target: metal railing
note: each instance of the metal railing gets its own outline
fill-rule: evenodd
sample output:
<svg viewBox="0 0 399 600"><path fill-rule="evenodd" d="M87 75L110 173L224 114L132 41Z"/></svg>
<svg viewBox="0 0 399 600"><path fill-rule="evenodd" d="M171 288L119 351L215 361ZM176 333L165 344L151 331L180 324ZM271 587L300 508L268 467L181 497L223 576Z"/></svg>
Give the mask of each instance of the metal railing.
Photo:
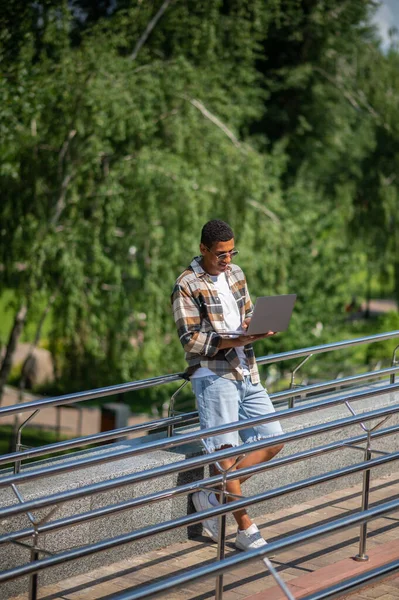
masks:
<svg viewBox="0 0 399 600"><path fill-rule="evenodd" d="M34 562L0 573L0 583L26 575L34 576L44 569L93 554L179 527L197 523L205 518L222 515L273 498L352 474L366 471L399 459L399 452L366 461L272 490L205 511L141 529L133 532L83 547L70 550L48 558L37 560L40 548L35 548L36 553ZM7 517L49 504L67 500L66 493L63 498L60 494L53 502L34 501L26 502L20 497L21 505L16 507L8 507L1 510L1 517ZM158 500L167 499L174 493L190 492L219 483L223 475L206 480L194 482L188 486L158 493ZM285 464L308 457L304 452L302 456L294 455L265 464L239 471L242 476L270 468L276 468ZM360 422L359 417L364 422L380 416L386 417L388 410L384 409L345 419L347 427L355 422ZM50 523L40 528L40 524L33 523L36 538L45 531L57 529L73 524L70 516L51 528ZM155 500L153 495L132 500L129 507L123 504L119 506L118 511L136 507ZM102 508L79 516L79 522L84 522L90 517L97 518L105 515L106 510L100 515ZM18 536L13 537L2 536L1 542L14 541L32 535L31 531L18 532ZM141 598L144 593L150 598L155 592L150 585L138 595L131 595L132 598ZM275 438L275 443L291 441L294 434L284 434ZM162 590L169 589L169 585L181 585L183 581L175 581L172 577L172 582L164 581L162 585ZM380 436L389 435L398 431L399 427L392 427L387 430L379 432ZM351 440L341 441L341 447L356 447ZM319 432L317 427L308 428L307 437ZM389 414L399 413L399 406L390 407ZM274 542L268 550L279 549L279 542ZM343 424L342 419L334 423L334 428L340 428ZM232 472L224 476L230 480L238 476ZM319 451L332 451L332 447L321 447ZM358 522L356 514L350 522L352 526ZM255 449L261 445L255 442L250 449ZM306 544L306 537L301 534L301 542ZM92 493L101 491L97 485L97 490L91 489ZM375 515L371 512L363 511L363 514ZM231 563L227 562L224 568L229 568ZM239 448L234 450L236 455L240 452ZM325 533L331 531L328 524ZM398 500L394 507L399 508ZM335 522L331 525L334 530ZM360 521L363 526L365 521ZM245 555L242 560L247 560ZM213 572L209 571L208 576Z"/></svg>
<svg viewBox="0 0 399 600"><path fill-rule="evenodd" d="M399 457L399 451L372 458L375 451L371 445L372 440L397 433L399 425L376 431L390 416L399 412L399 406L391 406L357 415L351 403L379 394L385 394L399 390L394 378L399 366L396 362L396 348L392 368L334 381L289 390L273 395L273 400L280 403L288 398L328 390L341 384L349 385L377 377L390 376L391 385L372 390L367 390L297 406L263 417L198 432L180 433L169 438L118 451L112 450L101 456L87 457L48 467L35 468L1 478L0 487L10 486L18 500L18 504L0 508L0 519L24 513L31 520L31 527L0 535L0 545L9 542L29 547L31 551L31 563L0 572L0 583L30 574L30 600L37 598L37 574L44 569L159 533L199 522L212 516L219 516L221 521L218 555L220 559L212 568L204 567L207 576L217 573L216 596L221 600L223 592L223 572L237 559L237 564L266 555L266 566L290 599L289 591L267 557L267 553L284 548L292 536L268 545L266 551L224 559L225 515L248 506L355 473L364 473L362 500L362 512L337 528L361 524L358 560L366 560L367 522L378 513L368 507L371 469L396 461ZM245 445L245 453L281 443L287 443L355 425L361 426L364 431L361 435L341 440L240 470L240 476L251 475L345 448L360 450L365 454L363 462L297 482L252 497L242 498L203 512L182 517L45 558L40 558L40 553L49 553L39 546L39 535L151 503L165 500L203 488L212 489L221 484L227 498L226 483L238 476L236 472L223 471L218 475L116 504L100 508L54 521L49 521L61 503L109 490L210 464L229 458L240 458L243 448L233 448L199 456L137 473L32 500L26 502L17 486L22 483L68 471L87 467L161 449L166 449L221 433L275 420L281 420L317 410L345 404L352 416ZM20 466L22 459L36 457L60 449L67 449L125 436L128 431L148 430L197 420L196 411L141 425L47 446L40 449L13 453L0 458L0 465L11 461ZM163 377L49 399L45 399L0 409L0 416L13 413L74 402L131 390L180 380L180 374ZM359 344L399 337L397 332L309 348L258 359L260 364L306 356ZM145 585L141 590L133 591L126 599L154 596L162 591ZM50 506L50 512L39 522L32 517L31 510ZM182 579L170 578L162 583L162 590L184 583ZM314 536L324 535L334 530L334 522L321 531L314 527ZM382 419L372 430L364 424L377 418ZM193 578L202 577L205 572L197 569L191 572ZM291 381L293 387L297 370L304 362L294 369ZM387 503L386 511L394 510L391 503ZM32 544L21 542L25 538L31 538ZM365 449L358 445L366 442ZM295 538L291 544L298 544Z"/></svg>
<svg viewBox="0 0 399 600"><path fill-rule="evenodd" d="M30 470L17 474L5 476L0 479L0 488L15 483L21 483L35 479L96 465L159 450L164 450L195 441L201 441L205 435L209 437L217 434L230 432L270 422L277 419L282 420L317 410L321 410L343 404L369 398L376 395L376 389L371 389L348 395L331 398L290 409L279 411L268 415L235 422L223 426L181 434L168 438L158 440L119 450L111 451L106 454L81 459ZM383 395L399 390L399 383L377 389L379 394ZM207 464L219 459L219 451L212 453L212 458L198 457L204 462L200 464ZM320 425L320 432L336 429L333 422ZM292 435L299 439L306 436L305 429ZM354 417L353 424L362 422L362 417ZM274 445L273 440L263 443L265 447ZM222 457L228 457L229 450L225 450ZM386 413L391 415L390 408L385 408ZM246 444L246 448L251 448L253 444ZM347 422L342 419L342 426Z"/></svg>
<svg viewBox="0 0 399 600"><path fill-rule="evenodd" d="M383 369L340 379L301 387L295 386L295 377L298 371L312 356L337 350L341 350L360 345L379 342L399 337L399 331L395 331L305 348L258 358L256 363L263 365L305 357L291 372L291 378L290 389L271 395L273 402L278 403L287 400L290 408L294 408L296 399L314 393L348 386L378 378L389 376L391 383L395 383L395 377L399 369L399 362L396 356L399 346L395 348L391 361L392 365L390 369ZM171 374L148 379L69 394L53 398L43 398L33 401L0 408L0 417L18 414L23 412L34 411L18 428L15 446L15 453L21 449L21 438L23 429L43 409L82 402L180 381L185 378L183 374ZM169 415L167 419L160 419L137 425L90 436L46 446L46 453L50 453L120 438L132 433L151 431L167 428L168 436L173 435L175 425L188 424L198 422L198 414L195 410L188 413L178 413L174 407L176 397L188 382L185 379L171 397L169 405ZM15 464L15 472L20 470L22 460L40 456L45 453L38 450L27 450ZM0 466L13 459L0 459Z"/></svg>
<svg viewBox="0 0 399 600"><path fill-rule="evenodd" d="M269 569L270 561L267 557L271 555L298 547L321 538L369 521L380 518L399 509L399 500L395 500L353 515L347 516L297 534L290 535L261 548L232 556L211 564L193 569L188 572L152 584L146 585L131 591L122 592L115 597L119 600L137 600L147 598L153 598L190 582L208 578L213 575L218 576L226 571L243 566L258 559L268 560L264 565ZM399 567L399 561L395 561L395 563L373 570L372 576L376 577L391 574L397 571ZM328 588L315 595L305 596L303 600L311 600L324 597L323 591L327 598L334 591ZM273 567L272 573L285 592L288 598L294 599ZM355 583L362 581L366 583L371 580L370 574L366 573L356 578ZM351 592L351 586L343 582L337 588L341 591Z"/></svg>
<svg viewBox="0 0 399 600"><path fill-rule="evenodd" d="M170 417L100 433L55 443L22 451L18 451L0 456L0 465L12 463L17 463L18 467L15 472L19 472L22 460L32 459L58 452L126 437L129 434L156 430L167 427L178 425L186 425L198 423L198 414L196 410L188 413L184 413ZM399 370L399 365L393 367L336 380L295 388L295 396L308 395L345 386L372 380L377 378L395 375ZM284 403L293 393L291 389L269 395L274 405L278 406ZM375 394L375 391L370 393Z"/></svg>
<svg viewBox="0 0 399 600"><path fill-rule="evenodd" d="M0 582L25 575L35 575L43 569L72 560L179 527L199 522L205 518L224 514L275 497L357 472L368 471L373 468L399 459L399 451L386 456L368 460L356 465L351 466L260 494L256 496L243 499L201 513L197 513L130 533L84 547L68 551L45 559L37 560L40 548L36 547L32 556L34 560L30 565L25 565L0 573ZM282 435L267 441L248 444L248 451L282 442L288 442L322 433L326 431L366 422L380 417L384 418L399 411L399 405L365 413L296 432ZM54 505L71 499L79 491L81 496L104 491L104 484L98 484L56 495L52 498L43 498L27 502L19 495L20 504L1 509L0 518L8 517L21 513L27 513L36 508L53 506L49 514L53 513ZM165 474L173 468L174 472L193 468L193 464L208 464L218 459L239 455L242 450L235 448L229 450L219 451L210 456L206 455L139 473L129 476L129 483L141 481ZM173 494L191 492L202 487L208 487L238 476L233 472L191 484L183 489L179 488L159 493L157 500L170 498ZM240 470L242 476L270 468L274 468L315 455L315 449L297 455L293 455L261 465ZM46 525L32 522L36 541L40 533L72 524L73 516L52 527L50 522ZM131 500L129 508L123 504L118 507L112 507L113 512L136 507L155 500L154 496ZM319 452L330 451L339 447L357 447L358 440L349 439L328 446L319 448ZM97 518L107 513L100 509L79 516L78 522L83 522L92 517ZM24 530L13 537L2 536L1 542L14 541L33 534ZM378 435L390 435L398 431L399 427L391 427L384 431L380 431ZM127 483L126 477L116 482L103 482L108 485L112 483L115 488ZM24 473L14 477L11 483L15 492L16 488L15 477L22 481ZM293 414L292 410L275 413L275 418L281 418L283 412ZM373 438L374 431L365 437Z"/></svg>

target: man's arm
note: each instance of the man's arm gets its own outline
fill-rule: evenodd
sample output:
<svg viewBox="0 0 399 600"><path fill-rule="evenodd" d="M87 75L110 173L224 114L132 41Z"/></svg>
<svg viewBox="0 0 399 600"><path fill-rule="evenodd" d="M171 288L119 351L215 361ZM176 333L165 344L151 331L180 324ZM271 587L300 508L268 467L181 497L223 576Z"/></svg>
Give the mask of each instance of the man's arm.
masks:
<svg viewBox="0 0 399 600"><path fill-rule="evenodd" d="M247 322L247 327L252 316L254 308L249 292L246 281L245 279L245 303L244 307L245 311L245 319L244 323Z"/></svg>
<svg viewBox="0 0 399 600"><path fill-rule="evenodd" d="M200 331L201 320L200 309L191 292L179 284L176 284L173 291L171 300L172 302L173 314L180 340L185 351L206 356L211 358L216 355L219 350L242 346L249 344L257 340L273 335L273 332L259 335L242 335L236 338L224 338L213 330L206 333ZM248 308L248 313L252 314L253 309L251 301L248 294L249 301ZM249 322L250 316L245 320Z"/></svg>
<svg viewBox="0 0 399 600"><path fill-rule="evenodd" d="M271 336L275 334L275 332L270 331L264 334L252 335L246 335L244 334L236 338L223 338L219 349L228 349L234 347L244 346L252 343L257 340L266 338ZM254 308L253 303L252 303L246 281L245 279L245 302L244 307L245 313L245 317L244 321L241 326L243 329L247 329L251 320Z"/></svg>
<svg viewBox="0 0 399 600"><path fill-rule="evenodd" d="M180 340L185 351L211 357L215 356L220 349L223 341L220 335L213 331L205 333L200 331L201 319L200 308L190 290L177 283L173 291L171 300L172 302L173 314Z"/></svg>

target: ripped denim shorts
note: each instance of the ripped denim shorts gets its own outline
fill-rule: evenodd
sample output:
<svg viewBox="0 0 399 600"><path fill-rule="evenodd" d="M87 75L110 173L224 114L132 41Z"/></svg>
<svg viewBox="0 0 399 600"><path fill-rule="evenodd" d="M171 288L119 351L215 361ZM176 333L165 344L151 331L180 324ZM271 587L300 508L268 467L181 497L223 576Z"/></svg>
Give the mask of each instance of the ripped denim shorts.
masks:
<svg viewBox="0 0 399 600"><path fill-rule="evenodd" d="M244 421L252 418L265 416L276 411L266 391L261 383L253 384L247 375L243 381L232 380L216 375L210 375L191 379L192 387L197 400L201 428L205 429L225 425L237 421ZM207 438L207 444L209 451L214 451L224 446L238 446L242 443L249 443L284 433L278 420L267 423Z"/></svg>

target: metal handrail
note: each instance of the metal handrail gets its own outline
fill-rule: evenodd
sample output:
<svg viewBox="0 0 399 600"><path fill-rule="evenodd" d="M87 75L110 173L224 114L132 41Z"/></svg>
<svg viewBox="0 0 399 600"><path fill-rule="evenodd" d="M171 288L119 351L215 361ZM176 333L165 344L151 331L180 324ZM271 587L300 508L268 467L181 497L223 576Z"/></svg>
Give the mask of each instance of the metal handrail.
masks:
<svg viewBox="0 0 399 600"><path fill-rule="evenodd" d="M335 421L335 422L308 428L294 434L284 434L265 442L248 444L249 451L277 443L306 437L358 423L362 423L380 417L385 417L399 410L399 406L381 409ZM160 524L151 527L145 532L135 532L136 536L145 535L146 536L168 530L168 527L173 528L197 522L223 512L227 507L227 512L233 511L240 507L248 506L254 503L263 501L267 496L260 495L252 497L237 501L228 505L224 505L211 510L181 518L176 522ZM292 484L283 490L272 490L269 494L287 493L295 489L300 489L300 485L311 485L332 479L362 470L369 473L372 466L379 466L399 458L399 452L380 458L365 461L359 465L347 467L342 470L325 474L316 479ZM38 565L44 568L60 563L56 561L65 562L69 556L71 560L80 556L93 553L93 544L89 547L81 548L59 554L51 559L34 560L34 564L18 567L0 575L0 581L31 573L34 578ZM240 453L240 449L234 448L213 453L211 456L199 457L171 465L175 471L181 471L191 467L186 464L190 461L210 462ZM20 512L27 512L31 507L29 502L23 502L23 506L11 507L2 512L2 517L6 514L16 514ZM145 480L162 474L159 468L137 474L136 480ZM105 540L94 546L100 551L107 548L107 543L114 545L115 540ZM115 544L119 545L138 538L128 539L124 536L119 536ZM306 406L290 411L280 411L284 413L289 413L290 417L310 406ZM92 492L96 493L102 485L94 485ZM390 386L388 391L393 391L397 386ZM356 399L360 399L363 394L355 394ZM58 501L66 501L66 497L58 498ZM36 525L35 535L37 538L38 532ZM47 497L47 505L52 504ZM35 546L35 558L38 556ZM318 404L326 405L326 401ZM89 492L86 487L85 496ZM367 438L370 439L370 431Z"/></svg>
<svg viewBox="0 0 399 600"><path fill-rule="evenodd" d="M399 369L399 365L396 366L346 377L317 383L304 386L300 386L281 391L270 395L270 398L273 399L273 404L282 402L293 396L307 396L319 392L330 390L333 388L339 388L348 387L355 384L392 375L396 373Z"/></svg>
<svg viewBox="0 0 399 600"><path fill-rule="evenodd" d="M0 465L25 460L66 450L125 437L129 434L144 431L152 431L172 425L178 425L182 423L185 425L198 423L198 411L192 411L188 413L184 413L139 424L81 437L26 450L7 454L0 456ZM390 376L399 371L399 365L397 366L339 379L309 385L270 394L270 397L274 404L278 405L293 395L302 396L335 388L340 388L373 379Z"/></svg>
<svg viewBox="0 0 399 600"><path fill-rule="evenodd" d="M264 357L260 357L257 362L260 364L269 364L273 362L278 362L284 360L303 357L309 354L313 355L347 348L366 343L371 343L399 337L399 330L394 331L381 334L376 334L359 338L315 346L291 351L284 353L279 353Z"/></svg>
<svg viewBox="0 0 399 600"><path fill-rule="evenodd" d="M81 488L59 493L49 497L44 497L24 502L23 506L19 504L0 508L0 518L4 518L34 509L40 508L84 496L90 495L124 485L146 481L161 476L189 470L228 458L237 457L243 450L234 446L226 449L180 461L121 477L117 485L112 480L86 486L83 493ZM399 411L399 405L389 407L376 410L302 429L298 431L279 435L256 442L246 444L246 453L272 446L302 439L378 418L392 415ZM29 472L4 478L0 482L2 487L27 481L34 478ZM51 475L47 470L40 471L40 476ZM107 457L103 457L104 463ZM67 470L71 469L69 464ZM37 472L32 474L37 476Z"/></svg>
<svg viewBox="0 0 399 600"><path fill-rule="evenodd" d="M148 536L191 523L196 523L208 517L210 511L198 513L181 518L172 522L160 524L143 531L121 536L117 539L105 540L97 544L86 547L82 547L40 560L38 543L40 523L31 517L30 519L34 527L33 542L31 546L31 565L24 565L0 574L0 582L26 574L30 575L30 589L29 596L30 600L37 600L37 573L39 569L58 564L118 545L130 542L139 539L140 535ZM364 422L380 417L385 417L378 425L382 424L388 416L399 411L399 406L395 406L357 415L344 419L340 419L335 422L308 428L294 434L284 434L265 441L248 444L246 450L250 452L254 450L283 442L306 437L358 423L365 429ZM384 464L399 459L399 453L393 454L372 460L368 449L365 461L361 464L330 473L315 479L294 484L283 490L275 490L270 493L288 493L294 489L301 489L301 485L310 485L333 479L361 470L368 475L372 466ZM211 462L223 458L239 454L242 450L235 448L224 450L171 465L173 471L185 471L191 468L187 463ZM21 504L0 510L0 517L23 512L30 518L31 503L25 501L19 492L15 484L15 478L24 478L28 474L24 473L15 477L13 482L8 478L4 478L1 482L10 484ZM233 511L237 508L247 506L267 499L263 494L231 503L228 507L227 513ZM163 467L136 474L136 480L141 481L165 474L161 472L172 469ZM360 541L359 559L368 559L364 552L366 544L365 540L367 523L364 523ZM269 561L267 565L280 585L290 598L290 594ZM221 600L223 593L223 575L219 575L216 589L217 597ZM225 519L223 511L228 506L224 504L211 510L220 511L211 516L220 515L223 523ZM281 413L289 413L289 417L310 407L305 406L291 411L281 411ZM54 498L39 499L39 504L45 505L54 504ZM95 484L92 488L91 493L97 493L102 485ZM367 442L369 447L372 431L367 430ZM363 498L368 497L368 489L363 488ZM54 511L54 507L43 520L48 520ZM222 473L224 487L227 478L226 473ZM58 502L63 502L67 500L65 493L63 498L58 498ZM78 490L88 496L89 489ZM218 538L223 541L224 526L222 522L222 535ZM86 522L93 515L85 514ZM223 559L223 553L218 552L219 559ZM119 506L117 511L124 510L125 506ZM20 541L14 540L14 543L27 545ZM345 404L353 411L346 398ZM364 480L369 486L369 477ZM355 395L357 399L365 393ZM390 391L397 386L390 386ZM325 405L326 401L317 404ZM367 503L363 509L369 508ZM241 507L240 502L245 502ZM37 505L38 501L32 501Z"/></svg>
<svg viewBox="0 0 399 600"><path fill-rule="evenodd" d="M199 512L153 526L149 526L140 530L63 552L54 556L39 560L32 564L22 565L0 572L0 583L41 571L68 561L74 560L113 548L175 528L191 525L199 522L203 519L229 513L263 501L268 492L245 498L204 511ZM378 518L399 508L399 500L395 500L361 512L335 520L333 522L304 531L268 544L258 549L248 551L239 556L230 557L206 567L207 576L214 573L214 569L222 571L262 556L271 554L311 541L316 537L364 522L373 518ZM199 578L198 572L202 571L203 566L187 574L190 580ZM162 582L162 588L158 591L164 591L169 588L168 582L176 579L173 577ZM148 595L153 595L153 590L152 585L145 586ZM361 463L363 469L369 469L372 461ZM387 457L382 457L373 461L383 464ZM399 458L398 452L395 459ZM169 587L175 587L175 583Z"/></svg>
<svg viewBox="0 0 399 600"><path fill-rule="evenodd" d="M375 395L375 390L368 390L347 396L342 396L308 404L292 409L277 411L262 417L257 417L243 421L236 421L227 425L205 429L150 442L137 446L100 455L37 469L32 469L15 475L11 475L0 478L0 488L15 483L19 483L42 477L48 477L55 474L95 465L99 463L103 463L147 453L148 451L163 450L189 442L197 441L204 437L209 437L221 433L225 433L272 421L289 418L299 414L332 407L346 402L361 400ZM378 394L387 394L399 390L399 383L378 389ZM217 460L225 458L224 454L220 456L217 451L211 455ZM268 443L265 447L274 445L273 441L285 436L278 436ZM250 448L253 444L247 444L246 448ZM207 462L215 462L210 457ZM389 411L390 409L380 409ZM324 425L328 427L329 423Z"/></svg>
<svg viewBox="0 0 399 600"><path fill-rule="evenodd" d="M68 394L52 398L42 398L38 400L14 405L7 407L0 407L0 417L7 415L53 406L94 399L151 387L163 384L170 383L184 379L183 374L178 373L148 379L95 389L82 392ZM349 340L304 348L287 352L257 358L257 363L262 365L274 363L301 357L310 354L314 355L341 349L344 349L358 345L388 340L399 336L399 329L385 334L377 334Z"/></svg>
<svg viewBox="0 0 399 600"><path fill-rule="evenodd" d="M77 392L55 397L45 398L29 402L14 405L7 407L0 407L0 417L18 412L45 408L85 401L92 399L96 399L137 390L174 382L179 381L183 378L183 374L176 373L153 378L109 386L81 392Z"/></svg>
<svg viewBox="0 0 399 600"><path fill-rule="evenodd" d="M46 533L67 527L77 525L90 520L99 518L159 501L167 500L180 495L189 494L205 487L216 487L222 480L222 475L217 475L204 479L195 481L162 491L131 499L118 504L109 505L47 523L37 527L37 533ZM349 449L362 442L367 440L367 434L332 442L326 445L313 448L267 462L240 469L240 477L249 476L318 456L344 448ZM36 505L34 500L29 503L25 502L23 512L34 509L71 500L71 498L57 494L53 496L47 496L45 504ZM0 535L0 544L11 542L31 536L35 531L30 528L18 531ZM107 483L106 492L132 483L128 476L114 479ZM372 432L371 439L385 437L399 432L399 425ZM307 485L315 485L330 480L330 476L323 474L307 480L309 483L311 479L315 482ZM79 497L85 497L92 491L84 487L79 489ZM278 489L268 491L270 495L266 499L277 497L280 493ZM291 492L297 491L301 482L294 482ZM226 475L228 481L236 477L233 472ZM103 492L105 488L97 489L97 492ZM339 477L338 470L333 477ZM377 463L370 466L381 466ZM282 489L288 490L285 485ZM344 476L349 475L346 471Z"/></svg>
<svg viewBox="0 0 399 600"><path fill-rule="evenodd" d="M225 425L174 436L170 438L154 441L137 446L100 455L37 469L28 470L18 474L4 477L0 479L0 488L15 483L15 484L72 470L129 457L157 450L163 450L186 443L199 440L204 437L210 437L217 434L230 432L279 419L286 419L302 413L329 408L350 401L355 401L375 396L376 390L367 390L348 396L340 396L336 398L332 398L319 402L310 403L299 407L274 412L263 417L258 417L232 423ZM228 457L228 449L225 454L219 455L220 451L212 453L213 459L208 457L198 457L206 460L204 464ZM399 383L378 389L378 394L386 394L399 390ZM284 435L295 435L293 434L284 434L263 442L265 445L258 448L275 445L277 438L283 441ZM381 415L377 413L375 418L384 414L391 414L392 408L380 409ZM353 417L355 423L366 419L366 412L359 417ZM256 447L251 444L247 444L246 448ZM232 449L236 451L231 456L238 455L237 449ZM294 434L300 437L301 431ZM330 424L323 424L328 428ZM186 463L196 459L189 459Z"/></svg>
<svg viewBox="0 0 399 600"><path fill-rule="evenodd" d="M399 500L395 500L355 514L344 516L329 523L314 527L269 543L261 548L234 555L217 562L211 563L151 584L142 586L131 591L121 592L114 598L118 600L140 600L146 598L153 597L185 584L238 568L256 560L297 547L316 540L326 535L331 535L359 524L380 518L399 509Z"/></svg>
<svg viewBox="0 0 399 600"><path fill-rule="evenodd" d="M0 509L0 517L24 513L30 518L30 509L49 506L109 489L107 486L120 487L129 484L148 480L170 473L176 473L242 454L242 448L232 448L166 465L131 475L26 502L15 484L68 470L81 468L159 449L165 449L219 433L238 430L249 425L287 418L312 410L319 410L345 403L353 416L246 445L247 452L328 432L360 423L366 434L278 459L267 465L257 465L240 470L240 474L252 474L344 447L360 449L356 444L360 441L366 441L365 461L354 465L260 494L216 507L212 509L156 525L128 534L58 554L50 559L39 560L38 533L59 529L108 514L115 513L142 505L146 501L153 502L212 485L223 479L223 483L237 477L236 473L223 473L218 476L131 500L51 522L45 523L54 512L54 506L41 522L31 519L33 526L33 545L31 549L31 565L25 565L0 573L0 582L31 573L31 599L36 598L37 579L35 574L44 568L138 539L204 520L210 517L226 514L267 499L360 471L364 472L362 515L368 514L368 490L370 469L399 459L399 452L371 460L370 439L395 433L399 427L391 427L377 433L365 427L364 423L383 416L377 427L399 410L399 406L384 408L356 415L349 403L379 394L397 391L398 385L394 385L394 374L397 370L397 363L394 357L392 368L383 373L391 376L391 386L308 404L291 410L281 411L269 416L231 424L226 426L175 436L166 440L155 441L127 450L108 453L104 456L70 462L44 469L37 469L0 479L0 487L10 484L20 503ZM183 376L176 374L54 398L50 398L0 409L0 416L35 409L30 419L43 407L64 404L143 388L179 380ZM399 337L398 331L298 350L257 359L260 365L303 356L308 356L365 343ZM338 386L340 380L288 390L274 395L276 400L283 401L284 396L290 398L296 397ZM9 541L26 546L20 539L32 534L32 530L23 530L0 536L0 543ZM367 533L367 518L362 522L361 541L358 558L365 561L365 540ZM347 384L378 377L377 372L347 378ZM266 557L265 563L288 596L290 594ZM186 415L182 414L163 421L163 426L181 423ZM223 588L220 574L217 595L220 599ZM121 431L106 432L110 439L115 439L114 434ZM16 465L21 459L20 453L14 453ZM159 420L152 423L154 429L161 427ZM192 420L196 419L195 413L190 413ZM145 423L141 428L149 430ZM163 580L162 591L166 589ZM303 360L295 370L302 366ZM73 440L77 445L80 440Z"/></svg>
<svg viewBox="0 0 399 600"><path fill-rule="evenodd" d="M36 448L30 448L26 450L2 455L0 457L0 465L14 462L50 454L79 447L125 437L129 434L143 431L151 431L166 427L171 424L175 424L184 423L186 425L198 422L198 411L192 411L192 412L147 422L90 435L74 439L70 439ZM399 372L399 367L396 368Z"/></svg>

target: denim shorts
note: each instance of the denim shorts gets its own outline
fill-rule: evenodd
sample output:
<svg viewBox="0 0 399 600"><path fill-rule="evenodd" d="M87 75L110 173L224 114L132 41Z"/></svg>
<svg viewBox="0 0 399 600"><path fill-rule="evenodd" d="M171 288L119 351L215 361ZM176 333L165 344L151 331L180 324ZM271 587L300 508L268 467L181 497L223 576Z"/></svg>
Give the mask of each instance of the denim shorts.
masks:
<svg viewBox="0 0 399 600"><path fill-rule="evenodd" d="M232 380L215 375L210 375L191 379L192 387L197 400L201 429L205 429L225 425L238 421L244 421L251 418L260 417L275 412L273 405L265 389L260 383L253 385L248 375L243 381ZM232 446L258 441L262 439L282 434L283 430L278 420L267 423L207 438L207 444L209 451L213 451L225 445Z"/></svg>

